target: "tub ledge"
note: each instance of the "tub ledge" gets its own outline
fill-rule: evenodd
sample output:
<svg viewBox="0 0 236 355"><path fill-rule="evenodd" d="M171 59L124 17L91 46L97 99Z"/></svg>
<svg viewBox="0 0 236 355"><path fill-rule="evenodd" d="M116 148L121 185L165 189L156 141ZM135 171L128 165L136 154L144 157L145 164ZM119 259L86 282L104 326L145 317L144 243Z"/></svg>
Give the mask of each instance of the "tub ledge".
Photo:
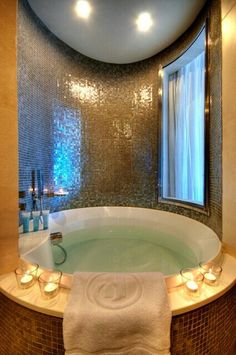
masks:
<svg viewBox="0 0 236 355"><path fill-rule="evenodd" d="M6 297L19 304L30 309L49 315L62 318L64 313L70 291L71 279L66 276L62 279L63 284L59 294L54 299L48 300L43 300L41 297L39 287L37 283L28 289L22 290L17 287L14 271L0 276L0 290ZM222 266L223 270L219 284L216 286L203 285L201 295L197 298L192 298L186 295L182 286L172 288L168 288L168 292L169 300L172 311L172 315L179 315L195 309L207 304L215 300L221 296L236 284L236 259L225 252Z"/></svg>

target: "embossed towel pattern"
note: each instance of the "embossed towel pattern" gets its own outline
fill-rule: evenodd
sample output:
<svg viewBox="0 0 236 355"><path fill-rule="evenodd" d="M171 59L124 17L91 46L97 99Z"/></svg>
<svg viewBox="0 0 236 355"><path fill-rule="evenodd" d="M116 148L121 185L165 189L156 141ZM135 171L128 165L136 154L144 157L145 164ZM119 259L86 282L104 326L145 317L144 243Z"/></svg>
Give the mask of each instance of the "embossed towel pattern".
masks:
<svg viewBox="0 0 236 355"><path fill-rule="evenodd" d="M161 273L83 273L75 273L71 292L67 306L64 314L63 327L64 344L67 355L101 355L99 354L108 355L165 355L169 354L170 342L170 332L171 314L164 277Z"/></svg>

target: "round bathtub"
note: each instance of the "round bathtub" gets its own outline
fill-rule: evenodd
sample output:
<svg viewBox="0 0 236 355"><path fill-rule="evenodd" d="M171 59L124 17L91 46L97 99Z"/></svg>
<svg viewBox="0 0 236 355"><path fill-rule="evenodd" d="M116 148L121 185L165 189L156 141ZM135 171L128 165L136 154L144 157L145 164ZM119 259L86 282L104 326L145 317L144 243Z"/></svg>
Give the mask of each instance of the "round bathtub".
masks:
<svg viewBox="0 0 236 355"><path fill-rule="evenodd" d="M131 272L161 271L169 281L169 285L181 268L190 267L197 267L199 262L215 259L220 254L221 244L216 234L205 225L184 216L162 211L150 209L127 207L91 207L87 208L73 209L50 214L50 233L61 232L63 236L63 243L59 244L67 251L67 260L57 267L63 272L71 274L76 271L84 271ZM42 247L41 242L39 249L35 248L24 255L26 259L36 262L43 267L52 266L52 261L45 257L45 252L39 252ZM63 250L55 246L51 246L55 262L63 259Z"/></svg>

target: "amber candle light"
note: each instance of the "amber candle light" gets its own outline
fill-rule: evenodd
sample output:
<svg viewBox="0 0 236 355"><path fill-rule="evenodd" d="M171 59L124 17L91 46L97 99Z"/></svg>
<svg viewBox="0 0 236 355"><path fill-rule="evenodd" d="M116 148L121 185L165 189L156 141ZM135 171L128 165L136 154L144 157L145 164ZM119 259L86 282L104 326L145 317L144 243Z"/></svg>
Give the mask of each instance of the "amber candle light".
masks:
<svg viewBox="0 0 236 355"><path fill-rule="evenodd" d="M204 277L202 273L196 269L186 268L187 269L182 269L180 272L182 278L182 282L184 286L185 291L188 295L193 296L199 296L201 291L201 288Z"/></svg>
<svg viewBox="0 0 236 355"><path fill-rule="evenodd" d="M205 263L201 262L200 264L199 262L200 271L203 273L204 277L204 281L207 285L214 286L218 285L222 270L222 267L216 263L212 262L209 262Z"/></svg>
<svg viewBox="0 0 236 355"><path fill-rule="evenodd" d="M38 264L34 264L26 263L18 266L15 270L15 274L18 286L18 287L23 289L31 287L35 282L37 279Z"/></svg>
<svg viewBox="0 0 236 355"><path fill-rule="evenodd" d="M39 285L42 298L46 299L50 299L56 296L57 296L58 293L60 288L60 282L62 274L60 271L45 271L41 274L40 275L38 281L39 281Z"/></svg>

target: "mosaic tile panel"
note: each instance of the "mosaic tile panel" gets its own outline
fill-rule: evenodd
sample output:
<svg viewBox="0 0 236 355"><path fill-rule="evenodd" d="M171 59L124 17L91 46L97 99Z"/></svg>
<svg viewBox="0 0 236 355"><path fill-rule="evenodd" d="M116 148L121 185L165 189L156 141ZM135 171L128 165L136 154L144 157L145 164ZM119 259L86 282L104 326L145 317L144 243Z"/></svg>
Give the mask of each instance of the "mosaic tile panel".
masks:
<svg viewBox="0 0 236 355"><path fill-rule="evenodd" d="M76 52L55 37L32 12L26 0L20 0L18 18L18 56L19 140L19 188L28 192L31 186L31 169L40 169L44 176L45 188L52 189L63 187L70 193L67 197L44 198L44 206L52 211L80 207L109 205L136 206L161 209L182 214L200 221L210 226L221 236L221 146L220 59L220 23L219 18L220 8L218 0L210 2L210 31L213 44L210 48L211 91L212 103L210 118L210 158L209 205L210 215L182 207L158 203L159 145L159 131L160 116L158 110L158 90L160 86L158 79L159 66L168 63L190 43L201 26L206 15L207 9L203 10L195 24L174 44L154 57L141 62L124 65L107 64L90 59ZM31 197L29 192L26 199L27 209L31 209Z"/></svg>
<svg viewBox="0 0 236 355"><path fill-rule="evenodd" d="M236 318L236 287L235 287L217 300L205 306L190 312L177 316L172 316L171 333L171 355L235 355L234 348L236 337L236 329L233 322ZM18 305L0 293L0 310L2 319L0 325L0 355L60 355L64 354L63 338L62 331L62 319L39 313ZM8 340L10 336L11 341Z"/></svg>
<svg viewBox="0 0 236 355"><path fill-rule="evenodd" d="M221 354L230 355L234 355L234 347L236 340L236 329L234 325L234 322L236 318L236 306L235 302L236 298L236 286L232 290L217 300L205 306L185 314L173 317L171 329L171 354L180 355L216 355Z"/></svg>
<svg viewBox="0 0 236 355"><path fill-rule="evenodd" d="M0 292L0 309L2 317L0 325L0 339L1 337L0 351L1 355L55 355L64 354L63 338L62 331L62 319L45 315L44 314L32 311L15 303L4 296Z"/></svg>

